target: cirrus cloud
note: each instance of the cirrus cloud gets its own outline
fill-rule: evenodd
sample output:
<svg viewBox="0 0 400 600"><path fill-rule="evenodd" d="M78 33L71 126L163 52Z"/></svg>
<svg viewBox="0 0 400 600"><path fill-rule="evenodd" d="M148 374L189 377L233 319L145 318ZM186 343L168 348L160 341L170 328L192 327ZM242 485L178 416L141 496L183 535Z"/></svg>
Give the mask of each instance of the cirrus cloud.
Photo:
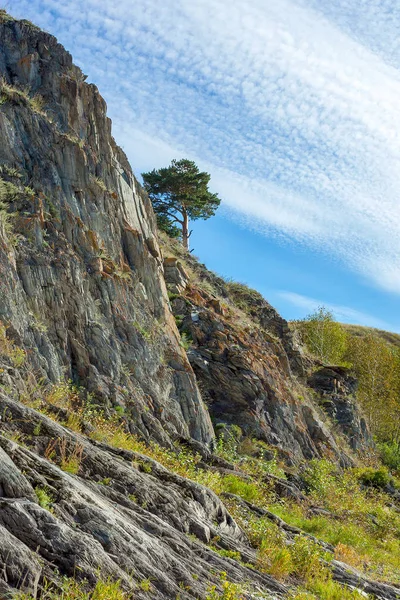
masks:
<svg viewBox="0 0 400 600"><path fill-rule="evenodd" d="M164 4L156 0L111 0L78 2L74 0L14 0L12 11L35 21L58 36L107 98L117 139L122 141L134 167L142 170L163 164L164 159L188 154L211 172L214 184L234 218L265 233L306 246L338 260L380 288L400 293L400 73L400 53L394 41L400 34L399 10L394 0L341 0L337 3L312 0L170 0Z"/></svg>

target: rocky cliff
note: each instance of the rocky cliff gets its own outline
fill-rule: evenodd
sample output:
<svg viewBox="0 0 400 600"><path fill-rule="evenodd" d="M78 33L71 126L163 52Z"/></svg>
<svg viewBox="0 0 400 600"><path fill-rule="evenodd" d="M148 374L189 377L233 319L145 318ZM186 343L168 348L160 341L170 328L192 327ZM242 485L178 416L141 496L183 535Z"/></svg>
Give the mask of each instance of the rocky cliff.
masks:
<svg viewBox="0 0 400 600"><path fill-rule="evenodd" d="M203 405L192 370L180 342L174 321L169 311L153 214L147 198L140 189L124 154L113 140L105 103L94 85L87 85L80 70L72 64L71 56L49 35L26 23L3 19L0 32L1 109L0 114L0 154L3 212L12 213L9 236L2 235L0 250L0 318L7 328L7 332L27 354L29 364L37 377L54 382L65 377L82 386L100 403L112 410L121 406L128 416L131 431L166 443L177 436L190 437L207 444L213 439L213 431L208 414Z"/></svg>
<svg viewBox="0 0 400 600"><path fill-rule="evenodd" d="M343 429L333 434L328 417L342 410L353 390L331 390L322 375L309 381L338 411L324 411L305 384L310 366L284 320L257 292L221 280L170 240L163 239L161 251L153 211L124 154L113 140L105 103L55 38L26 21L17 21L0 10L0 568L0 598L179 599L271 599L292 596L302 580L300 568L293 566L293 577L287 581L260 558L260 540L280 539L284 550L304 541L336 558L334 546L299 530L266 508L271 498L288 497L319 516L331 513L307 499L307 485L293 470L307 459L330 458L336 467L353 464L369 433L347 410ZM399 591L333 559L332 576L337 581L380 598L396 598ZM251 449L238 458L226 452L213 453L216 444L214 428L221 437ZM257 534L248 527L257 522Z"/></svg>

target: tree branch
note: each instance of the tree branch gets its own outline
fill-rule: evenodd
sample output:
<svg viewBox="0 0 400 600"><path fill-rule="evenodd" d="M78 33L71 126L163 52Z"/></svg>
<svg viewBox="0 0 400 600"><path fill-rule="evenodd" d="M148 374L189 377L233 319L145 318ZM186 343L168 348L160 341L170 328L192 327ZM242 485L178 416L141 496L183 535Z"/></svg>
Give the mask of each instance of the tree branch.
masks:
<svg viewBox="0 0 400 600"><path fill-rule="evenodd" d="M183 225L183 221L179 220L176 216L177 215L172 214L167 211L163 211L164 214L173 219L173 222L177 222Z"/></svg>

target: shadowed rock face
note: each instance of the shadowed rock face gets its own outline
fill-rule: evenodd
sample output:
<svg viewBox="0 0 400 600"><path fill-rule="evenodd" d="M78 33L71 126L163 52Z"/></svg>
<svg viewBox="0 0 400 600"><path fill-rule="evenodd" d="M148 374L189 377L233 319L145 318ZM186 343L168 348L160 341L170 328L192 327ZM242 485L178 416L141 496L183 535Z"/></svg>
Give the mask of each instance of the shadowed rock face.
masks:
<svg viewBox="0 0 400 600"><path fill-rule="evenodd" d="M321 368L312 374L308 380L308 384L318 393L323 408L332 419L346 437L352 449L358 451L364 451L374 446L373 441L365 420L361 413L355 398L355 394L357 387L357 380L348 368L333 366Z"/></svg>
<svg viewBox="0 0 400 600"><path fill-rule="evenodd" d="M0 160L4 179L22 190L16 197L7 196L7 201L17 216L14 221L14 235L19 235L15 247L3 236L0 240L0 320L8 327L8 334L26 351L36 376L51 381L66 377L83 386L105 407L123 407L130 418L130 430L168 445L174 437L191 437L207 445L213 439L213 432L209 416L202 403L193 372L179 341L177 330L168 306L153 213L147 197L140 189L124 154L113 140L105 103L94 85L87 85L80 70L72 64L71 57L53 37L23 22L4 20L0 24L0 74L8 85L0 109ZM30 99L12 89L29 89ZM22 191L27 184L32 191Z"/></svg>

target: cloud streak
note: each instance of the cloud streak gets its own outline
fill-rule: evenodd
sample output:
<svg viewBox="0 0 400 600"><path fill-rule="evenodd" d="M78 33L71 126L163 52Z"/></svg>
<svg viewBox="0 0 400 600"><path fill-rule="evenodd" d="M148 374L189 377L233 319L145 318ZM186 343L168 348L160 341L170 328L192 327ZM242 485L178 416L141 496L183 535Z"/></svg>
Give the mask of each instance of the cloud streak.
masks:
<svg viewBox="0 0 400 600"><path fill-rule="evenodd" d="M166 158L189 155L212 173L214 185L234 217L250 227L329 255L381 288L400 294L400 73L400 51L393 41L399 37L399 10L393 0L330 3L326 0L191 0L170 0L164 4L156 0L103 0L100 11L98 0L79 3L75 0L16 0L12 10L55 32L97 84L108 101L117 139L122 141L134 167L143 170L164 164Z"/></svg>
<svg viewBox="0 0 400 600"><path fill-rule="evenodd" d="M309 314L313 312L321 306L332 312L337 320L346 323L363 325L389 331L393 330L393 326L386 322L371 315L346 306L328 303L296 293L286 291L282 291L277 294L282 299L303 310Z"/></svg>

